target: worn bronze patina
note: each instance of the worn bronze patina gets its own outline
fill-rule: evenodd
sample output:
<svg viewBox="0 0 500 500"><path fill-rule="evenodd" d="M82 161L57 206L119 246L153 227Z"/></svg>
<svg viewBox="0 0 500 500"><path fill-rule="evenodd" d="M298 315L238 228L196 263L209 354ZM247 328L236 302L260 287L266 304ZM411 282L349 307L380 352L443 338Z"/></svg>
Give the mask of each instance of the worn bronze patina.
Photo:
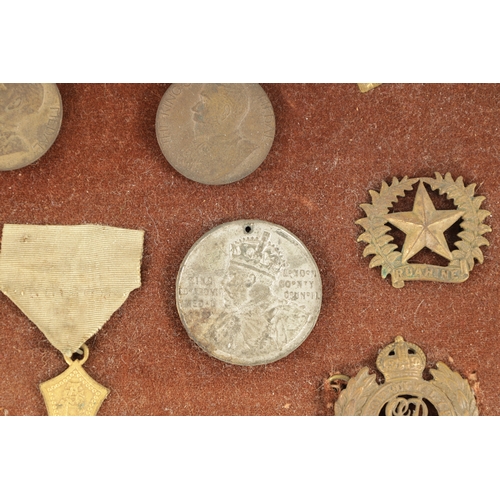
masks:
<svg viewBox="0 0 500 500"><path fill-rule="evenodd" d="M423 380L422 375L426 365L426 357L422 350L416 345L405 341L402 336L397 336L395 341L384 348L377 357L377 367L384 376L385 381L381 384L376 383L376 374L369 374L369 368L364 366L355 377L350 379L346 387L341 393L335 405L335 415L340 416L476 416L478 412L473 392L467 380L462 378L459 373L453 371L444 363L438 361L436 369L430 369L433 379L429 381Z"/></svg>
<svg viewBox="0 0 500 500"><path fill-rule="evenodd" d="M62 105L61 98L56 84L0 84L0 171L19 169L29 165L37 160L46 153L56 139L60 129L62 117Z"/></svg>
<svg viewBox="0 0 500 500"><path fill-rule="evenodd" d="M173 84L168 88L159 105L156 120L156 132L159 145L168 162L180 173L191 180L206 184L225 184L237 181L247 176L260 166L266 157L274 140L275 130L275 120L273 108L264 90L257 84Z"/></svg>
<svg viewBox="0 0 500 500"><path fill-rule="evenodd" d="M483 235L492 229L482 221L491 213L480 208L484 196L474 196L475 184L465 186L461 176L454 180L448 172L444 178L437 172L434 178L411 178L405 177L400 181L395 177L390 186L384 182L380 192L370 191L373 203L360 205L368 216L355 222L366 230L357 239L368 244L362 256L375 255L371 260L369 267L382 266L382 278L391 275L393 287L402 288L405 281L423 280L456 283L466 281L476 261L483 263L483 255L480 247L490 243ZM409 262L410 259L425 247L450 261L448 266L441 266ZM390 208L408 191L414 190L415 183L419 182L412 212L389 213ZM426 183L433 190L439 190L440 195L446 194L449 200L453 200L456 210L436 210L425 187ZM463 231L458 233L459 241L455 242L456 249L450 250L444 232L458 220ZM396 244L391 243L394 239L389 233L391 227L387 224L391 224L405 233L405 241L401 252Z"/></svg>

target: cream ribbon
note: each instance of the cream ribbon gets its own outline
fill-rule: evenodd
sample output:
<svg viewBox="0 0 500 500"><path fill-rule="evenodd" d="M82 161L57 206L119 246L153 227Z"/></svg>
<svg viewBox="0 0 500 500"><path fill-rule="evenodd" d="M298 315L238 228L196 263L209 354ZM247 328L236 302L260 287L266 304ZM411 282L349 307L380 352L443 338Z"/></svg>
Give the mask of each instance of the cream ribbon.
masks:
<svg viewBox="0 0 500 500"><path fill-rule="evenodd" d="M144 232L139 230L132 230L96 225L58 226L16 225L4 224L0 257L0 290L11 299L44 334L51 343L66 356L70 356L76 351L103 326L110 317L126 300L130 292L141 286L140 273Z"/></svg>

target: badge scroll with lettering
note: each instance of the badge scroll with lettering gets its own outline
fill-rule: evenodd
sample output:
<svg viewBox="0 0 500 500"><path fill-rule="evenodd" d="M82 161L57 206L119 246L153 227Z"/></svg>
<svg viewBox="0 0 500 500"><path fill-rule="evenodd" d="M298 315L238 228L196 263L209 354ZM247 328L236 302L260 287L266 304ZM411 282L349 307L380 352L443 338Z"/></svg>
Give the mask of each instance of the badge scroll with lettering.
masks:
<svg viewBox="0 0 500 500"><path fill-rule="evenodd" d="M402 336L397 336L395 341L382 349L377 358L377 367L384 376L384 383L378 385L375 374L369 374L369 367L362 368L356 376L350 379L335 404L335 415L340 416L478 416L478 411L474 394L467 380L443 363L438 361L435 369L430 369L432 380L424 380L422 375L426 366L426 357L421 348L414 344L405 341ZM346 376L333 376L329 380L341 379Z"/></svg>
<svg viewBox="0 0 500 500"><path fill-rule="evenodd" d="M85 342L97 333L116 310L126 301L130 292L141 286L140 273L144 231L95 225L65 226L11 225L4 224L0 257L0 290L12 300L45 335L49 342L61 352L69 366L62 374L40 385L49 415L96 415L109 390L96 382L82 368L90 353Z"/></svg>
<svg viewBox="0 0 500 500"><path fill-rule="evenodd" d="M454 180L448 172L444 177L437 172L434 178L411 178L405 177L400 181L395 177L390 185L383 182L380 192L369 190L373 203L360 205L367 216L355 222L365 230L357 239L368 244L362 256L374 255L370 262L369 267L381 266L381 273L383 278L391 275L393 287L402 288L405 281L423 280L450 283L459 283L466 280L476 261L483 263L484 258L480 247L490 244L483 235L492 229L482 221L491 214L480 208L485 196L474 196L475 184L465 185L461 176ZM447 266L411 262L410 259L426 247L449 262ZM412 211L390 212L401 197L405 197L407 191L412 191L418 183ZM452 201L455 209L449 210L440 210L435 207L426 186ZM399 229L406 236L401 250L394 242L394 237L390 233L393 228ZM446 232L456 224L459 224L458 241L448 243Z"/></svg>

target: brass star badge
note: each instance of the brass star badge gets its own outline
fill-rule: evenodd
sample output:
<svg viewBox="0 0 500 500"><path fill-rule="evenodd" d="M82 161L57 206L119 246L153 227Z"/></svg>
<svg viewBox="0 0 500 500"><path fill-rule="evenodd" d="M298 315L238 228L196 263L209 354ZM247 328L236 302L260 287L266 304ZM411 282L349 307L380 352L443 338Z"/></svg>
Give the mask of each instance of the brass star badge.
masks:
<svg viewBox="0 0 500 500"><path fill-rule="evenodd" d="M490 243L481 235L491 231L490 227L481 222L491 213L479 208L485 198L481 196L474 196L475 184L465 186L461 176L454 181L449 172L444 178L437 172L434 178L403 178L400 182L395 177L390 186L384 182L380 192L370 191L373 203L361 205L367 216L355 222L366 229L357 240L368 243L362 256L375 255L370 262L370 267L382 266L382 274L384 278L391 274L393 287L402 288L405 281L420 280L458 283L466 280L474 266L474 261L483 262L483 255L479 247ZM447 267L409 262L424 247L451 261ZM398 197L405 197L405 191L413 190L416 182L419 182L412 212L389 213L390 208L398 201ZM425 184L453 201L457 210L436 210L425 187ZM455 243L456 249L450 250L444 232L460 219L462 231L457 236L461 239ZM401 252L393 242L394 238L388 233L391 229L388 222L405 233L405 241Z"/></svg>
<svg viewBox="0 0 500 500"><path fill-rule="evenodd" d="M436 210L421 180L416 195L413 211L386 215L386 220L404 232L407 236L403 247L402 256L402 263L407 262L409 258L416 254L425 247L446 258L452 261L452 255L450 251L443 232L465 214L465 211L453 210Z"/></svg>

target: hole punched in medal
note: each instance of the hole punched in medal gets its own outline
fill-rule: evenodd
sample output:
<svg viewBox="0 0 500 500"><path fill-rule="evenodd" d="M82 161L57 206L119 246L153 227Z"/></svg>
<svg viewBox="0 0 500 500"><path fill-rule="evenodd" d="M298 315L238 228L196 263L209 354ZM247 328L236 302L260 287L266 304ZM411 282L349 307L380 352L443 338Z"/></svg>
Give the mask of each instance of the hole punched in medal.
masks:
<svg viewBox="0 0 500 500"><path fill-rule="evenodd" d="M283 227L264 221L248 219L243 219L222 224L210 230L195 243L182 262L176 281L176 303L181 320L189 335L206 353L224 362L246 366L268 364L286 356L298 347L313 329L321 304L321 279L315 262L305 246ZM306 276L308 289L300 291L299 287L304 285Z"/></svg>

